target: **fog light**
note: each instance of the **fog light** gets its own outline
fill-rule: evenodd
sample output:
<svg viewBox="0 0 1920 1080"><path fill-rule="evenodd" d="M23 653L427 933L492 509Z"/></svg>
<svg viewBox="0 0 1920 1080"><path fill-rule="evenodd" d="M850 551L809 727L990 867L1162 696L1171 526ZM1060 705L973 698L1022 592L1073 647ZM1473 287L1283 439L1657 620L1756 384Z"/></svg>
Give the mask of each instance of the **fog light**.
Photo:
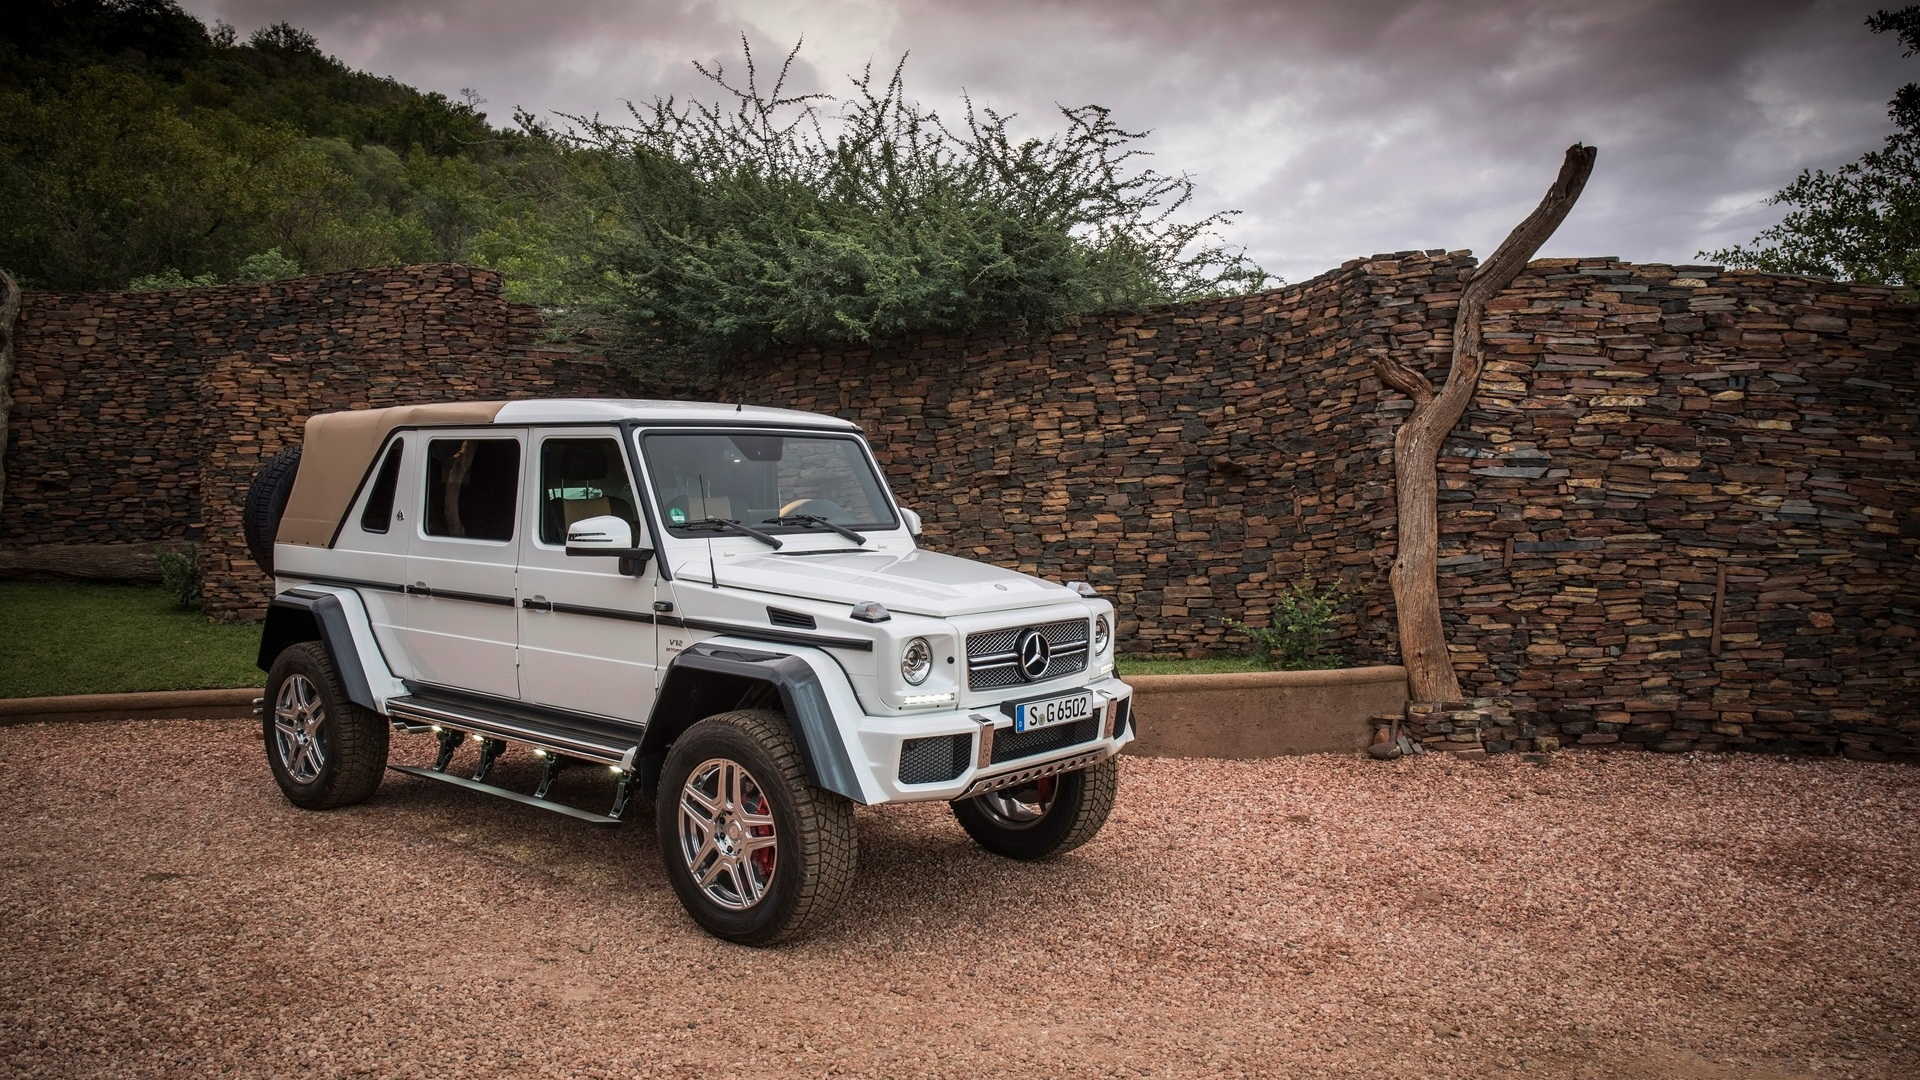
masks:
<svg viewBox="0 0 1920 1080"><path fill-rule="evenodd" d="M955 700L955 693L951 691L937 693L914 694L903 696L902 701L904 707L920 707L950 703Z"/></svg>

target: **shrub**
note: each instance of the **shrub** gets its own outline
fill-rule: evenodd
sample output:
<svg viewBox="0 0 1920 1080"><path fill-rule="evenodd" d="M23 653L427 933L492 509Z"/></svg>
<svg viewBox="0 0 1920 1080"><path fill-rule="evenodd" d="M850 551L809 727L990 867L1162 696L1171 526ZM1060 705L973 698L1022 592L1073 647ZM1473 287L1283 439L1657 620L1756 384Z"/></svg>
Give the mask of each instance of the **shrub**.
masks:
<svg viewBox="0 0 1920 1080"><path fill-rule="evenodd" d="M195 549L190 546L184 550L163 551L156 557L163 587L173 596L178 607L183 610L199 610L201 601L201 584Z"/></svg>
<svg viewBox="0 0 1920 1080"><path fill-rule="evenodd" d="M570 130L553 136L604 175L606 201L584 223L575 247L582 253L568 308L572 324L618 347L718 357L788 345L871 342L1018 320L1050 325L1074 314L1259 289L1269 280L1261 269L1218 237L1233 212L1191 213L1192 179L1143 167L1140 144L1148 132L1124 129L1100 106L1061 107L1054 131L1041 139L1014 135L1011 116L970 102L954 123L907 97L899 65L887 79L861 73L844 101L787 88L793 53L770 84L762 83L749 51L743 80L696 64L718 89L720 101L631 106L628 125L569 115Z"/></svg>
<svg viewBox="0 0 1920 1080"><path fill-rule="evenodd" d="M1343 666L1346 658L1333 644L1334 618L1352 595L1351 587L1339 582L1320 583L1310 576L1293 581L1275 596L1269 627L1255 627L1228 619L1228 625L1251 639L1256 657L1267 667L1282 670L1317 670Z"/></svg>

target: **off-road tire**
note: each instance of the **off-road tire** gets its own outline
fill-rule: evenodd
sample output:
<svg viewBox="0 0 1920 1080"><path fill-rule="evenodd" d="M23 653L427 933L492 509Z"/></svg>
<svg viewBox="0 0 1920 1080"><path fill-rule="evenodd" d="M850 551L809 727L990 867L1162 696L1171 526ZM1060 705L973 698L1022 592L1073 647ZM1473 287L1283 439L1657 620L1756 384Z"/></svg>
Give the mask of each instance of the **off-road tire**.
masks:
<svg viewBox="0 0 1920 1080"><path fill-rule="evenodd" d="M1001 824L979 805L978 799L957 800L950 804L959 823L978 845L992 853L1019 860L1044 860L1072 850L1090 841L1106 822L1117 795L1118 757L1110 757L1092 766L1058 776L1056 793L1044 817L1024 828L1011 828Z"/></svg>
<svg viewBox="0 0 1920 1080"><path fill-rule="evenodd" d="M763 710L739 710L711 716L693 725L672 743L659 778L656 799L656 832L667 876L686 910L704 929L723 939L746 945L763 945L793 939L813 930L843 906L851 893L857 865L857 841L851 801L811 785L789 725L781 714ZM712 901L696 883L679 844L679 805L683 788L695 768L712 758L726 758L746 768L772 804L777 841L777 862L765 896L751 908L735 911Z"/></svg>
<svg viewBox="0 0 1920 1080"><path fill-rule="evenodd" d="M262 571L270 575L273 571L273 548L279 525L299 467L302 448L295 446L282 449L257 470L248 489L242 515L243 534L251 556Z"/></svg>
<svg viewBox="0 0 1920 1080"><path fill-rule="evenodd" d="M354 805L370 797L379 785L387 763L390 731L388 722L377 713L352 703L328 654L319 642L292 644L278 655L269 673L263 705L262 733L267 759L275 779L288 801L303 809L324 810ZM317 690L325 713L321 728L325 741L325 760L317 776L307 783L298 782L289 772L275 745L275 707L283 682L295 674L304 675Z"/></svg>

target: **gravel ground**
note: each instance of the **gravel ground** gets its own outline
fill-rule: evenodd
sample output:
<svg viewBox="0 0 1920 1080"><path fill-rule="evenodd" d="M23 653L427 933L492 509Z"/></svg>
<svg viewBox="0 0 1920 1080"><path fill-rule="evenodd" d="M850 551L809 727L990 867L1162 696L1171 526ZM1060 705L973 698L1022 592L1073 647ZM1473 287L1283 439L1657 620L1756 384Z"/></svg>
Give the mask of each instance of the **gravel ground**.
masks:
<svg viewBox="0 0 1920 1080"><path fill-rule="evenodd" d="M1566 754L1543 766L1420 759L1394 765L1327 757L1238 762L1124 759L1121 805L1097 841L1052 865L1014 865L974 850L942 805L861 812L861 894L824 935L771 951L710 940L680 914L646 827L610 831L393 773L369 804L324 815L291 809L272 786L252 724L165 721L0 728L0 786L6 793L0 881L0 1075L733 1076L1249 1075L1388 1077L1916 1077L1920 1065L1920 770L1900 766L1745 757ZM396 758L424 760L425 739L396 739ZM502 776L531 780L510 755Z"/></svg>

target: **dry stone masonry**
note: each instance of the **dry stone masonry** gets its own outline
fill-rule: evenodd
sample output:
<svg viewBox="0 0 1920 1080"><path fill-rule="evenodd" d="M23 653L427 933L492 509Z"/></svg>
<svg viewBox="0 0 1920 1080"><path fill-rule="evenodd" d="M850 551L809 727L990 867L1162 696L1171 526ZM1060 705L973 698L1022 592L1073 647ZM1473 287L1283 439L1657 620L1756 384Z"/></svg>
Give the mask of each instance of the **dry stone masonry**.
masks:
<svg viewBox="0 0 1920 1080"><path fill-rule="evenodd" d="M1227 621L1265 622L1276 585L1303 574L1348 580L1362 591L1340 632L1350 662L1391 659L1392 433L1410 403L1379 385L1367 357L1383 352L1434 372L1447 361L1456 299L1475 262L1467 252L1416 251L1374 256L1282 290L1077 321L1052 331L1019 327L863 349L788 352L731 363L718 385L690 390L635 384L590 357L537 345L538 314L503 301L495 274L447 265L356 272L267 286L145 294L29 295L22 322L1 546L201 538L210 602L228 617L257 612L266 582L242 558L235 516L244 479L315 410L457 397L688 392L838 413L864 425L903 500L925 515L928 545L1054 577L1095 579L1115 598L1131 650L1170 656L1246 651ZM1489 307L1485 383L1440 460L1442 598L1468 696L1511 702L1476 725L1485 751L1568 744L1843 753L1868 758L1920 753L1920 372L1920 309L1879 288L1719 270L1588 260L1539 260Z"/></svg>

